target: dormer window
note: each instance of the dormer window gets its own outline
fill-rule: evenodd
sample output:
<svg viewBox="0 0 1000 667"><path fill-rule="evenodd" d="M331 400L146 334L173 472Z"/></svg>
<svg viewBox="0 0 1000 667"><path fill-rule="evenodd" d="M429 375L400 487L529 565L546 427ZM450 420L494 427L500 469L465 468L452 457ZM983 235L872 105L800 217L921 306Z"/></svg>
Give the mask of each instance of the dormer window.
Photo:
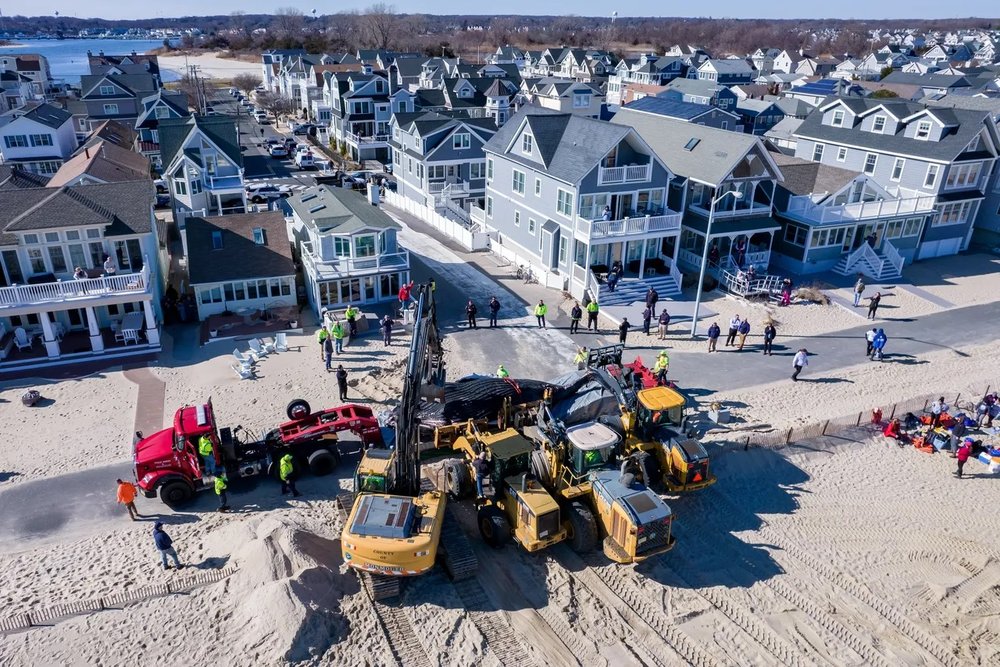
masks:
<svg viewBox="0 0 1000 667"><path fill-rule="evenodd" d="M159 106L154 109L154 115L156 119L165 119L170 117L170 113L168 108L163 106Z"/></svg>
<svg viewBox="0 0 1000 667"><path fill-rule="evenodd" d="M462 133L453 135L453 149L458 150L465 150L470 148L471 144L471 136L467 133Z"/></svg>
<svg viewBox="0 0 1000 667"><path fill-rule="evenodd" d="M115 94L115 90L114 86L106 85L102 85L100 88L100 96L112 96Z"/></svg>
<svg viewBox="0 0 1000 667"><path fill-rule="evenodd" d="M930 136L931 126L932 125L930 121L918 121L915 138L919 140L929 140Z"/></svg>
<svg viewBox="0 0 1000 667"><path fill-rule="evenodd" d="M873 132L879 133L883 133L885 128L886 122L885 116L875 116L873 123Z"/></svg>
<svg viewBox="0 0 1000 667"><path fill-rule="evenodd" d="M522 137L522 151L524 154L531 155L533 150L533 139L532 135L528 134L524 134Z"/></svg>
<svg viewBox="0 0 1000 667"><path fill-rule="evenodd" d="M845 115L844 110L835 110L832 117L832 126L838 127L842 127Z"/></svg>

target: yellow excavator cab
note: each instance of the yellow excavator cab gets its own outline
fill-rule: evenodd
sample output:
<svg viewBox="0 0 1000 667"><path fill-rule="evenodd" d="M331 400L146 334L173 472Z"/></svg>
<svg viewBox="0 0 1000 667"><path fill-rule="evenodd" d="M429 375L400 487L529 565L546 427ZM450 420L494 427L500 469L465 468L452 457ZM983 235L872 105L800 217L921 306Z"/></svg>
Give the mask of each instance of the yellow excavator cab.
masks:
<svg viewBox="0 0 1000 667"><path fill-rule="evenodd" d="M682 410L686 403L685 397L675 390L669 387L660 386L641 390L638 394L639 401L648 409L658 411L680 409Z"/></svg>

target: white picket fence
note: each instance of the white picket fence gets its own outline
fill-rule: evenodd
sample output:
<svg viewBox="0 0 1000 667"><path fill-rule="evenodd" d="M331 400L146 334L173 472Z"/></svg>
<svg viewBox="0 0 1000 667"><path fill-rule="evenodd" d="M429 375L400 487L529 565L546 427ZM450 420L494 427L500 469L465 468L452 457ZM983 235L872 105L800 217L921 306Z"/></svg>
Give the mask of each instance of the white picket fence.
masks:
<svg viewBox="0 0 1000 667"><path fill-rule="evenodd" d="M413 215L459 243L468 250L472 251L489 249L489 235L485 232L469 228L457 222L440 215L434 208L419 204L415 201L397 193L386 191L384 198L385 203Z"/></svg>

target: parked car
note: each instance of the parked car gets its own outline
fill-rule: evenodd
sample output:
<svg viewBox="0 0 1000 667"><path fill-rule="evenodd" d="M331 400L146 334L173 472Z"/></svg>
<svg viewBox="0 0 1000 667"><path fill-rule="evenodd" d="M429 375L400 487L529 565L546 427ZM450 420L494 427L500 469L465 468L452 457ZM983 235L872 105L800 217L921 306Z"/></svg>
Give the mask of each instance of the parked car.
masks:
<svg viewBox="0 0 1000 667"><path fill-rule="evenodd" d="M157 193L168 193L168 188L164 179L160 178L154 180L154 184Z"/></svg>
<svg viewBox="0 0 1000 667"><path fill-rule="evenodd" d="M265 112L259 111L254 114L254 116L258 124L265 125L270 124L270 120L268 114Z"/></svg>
<svg viewBox="0 0 1000 667"><path fill-rule="evenodd" d="M294 127L293 132L294 135L308 135L313 133L315 126L311 124L301 124Z"/></svg>
<svg viewBox="0 0 1000 667"><path fill-rule="evenodd" d="M287 186L262 183L252 183L246 187L246 193L247 199L253 203L261 203L280 198L288 198L292 194L291 189Z"/></svg>
<svg viewBox="0 0 1000 667"><path fill-rule="evenodd" d="M268 148L282 144L281 140L275 137L268 137L263 140L263 145Z"/></svg>
<svg viewBox="0 0 1000 667"><path fill-rule="evenodd" d="M169 194L163 193L157 193L156 198L155 204L155 208L164 208L169 207L171 202L171 198Z"/></svg>
<svg viewBox="0 0 1000 667"><path fill-rule="evenodd" d="M230 87L228 91L231 96L235 96L238 94L238 90L234 87Z"/></svg>
<svg viewBox="0 0 1000 667"><path fill-rule="evenodd" d="M372 175L373 172L363 171L348 172L344 177L359 185L363 185L367 183Z"/></svg>
<svg viewBox="0 0 1000 667"><path fill-rule="evenodd" d="M269 153L272 158L279 158L283 159L289 157L289 152L284 146L280 145L276 145L269 148Z"/></svg>

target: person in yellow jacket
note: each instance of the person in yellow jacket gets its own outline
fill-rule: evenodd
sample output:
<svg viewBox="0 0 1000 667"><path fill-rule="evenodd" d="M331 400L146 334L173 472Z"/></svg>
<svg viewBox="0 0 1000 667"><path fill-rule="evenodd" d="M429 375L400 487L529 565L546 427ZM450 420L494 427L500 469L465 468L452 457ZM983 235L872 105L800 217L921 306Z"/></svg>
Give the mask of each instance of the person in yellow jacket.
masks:
<svg viewBox="0 0 1000 667"><path fill-rule="evenodd" d="M593 300L588 303L586 307L588 318L587 328L589 332L592 324L595 332L599 331L597 322L599 309L598 301Z"/></svg>
<svg viewBox="0 0 1000 667"><path fill-rule="evenodd" d="M224 512L229 510L227 494L228 485L226 476L223 474L215 477L214 488L215 492L218 496L220 505L217 511Z"/></svg>
<svg viewBox="0 0 1000 667"><path fill-rule="evenodd" d="M325 326L321 326L318 330L316 335L319 346L321 353L321 358L325 358L324 344L329 334Z"/></svg>
<svg viewBox="0 0 1000 667"><path fill-rule="evenodd" d="M539 301L534 310L534 314L536 317L539 328L546 328L546 322L545 318L548 309L543 300L539 300Z"/></svg>
<svg viewBox="0 0 1000 667"><path fill-rule="evenodd" d="M509 373L505 368L503 364L499 364L497 372L497 378L509 378Z"/></svg>
<svg viewBox="0 0 1000 667"><path fill-rule="evenodd" d="M294 460L291 454L286 454L279 460L279 477L282 483L281 493L284 495L291 491L294 498L302 495L297 489L295 485L295 480L296 476L294 466Z"/></svg>
<svg viewBox="0 0 1000 667"><path fill-rule="evenodd" d="M669 356L665 350L660 352L654 365L653 370L659 385L666 385L666 377L669 367Z"/></svg>
<svg viewBox="0 0 1000 667"><path fill-rule="evenodd" d="M336 321L331 329L331 335L333 339L335 353L339 356L343 350L343 341L345 334L343 322Z"/></svg>
<svg viewBox="0 0 1000 667"><path fill-rule="evenodd" d="M202 435L198 441L198 449L204 465L204 476L214 476L216 473L216 463L212 440L206 435Z"/></svg>
<svg viewBox="0 0 1000 667"><path fill-rule="evenodd" d="M574 358L574 363L576 363L578 370L585 370L587 366L588 353L586 347L580 347L577 352Z"/></svg>
<svg viewBox="0 0 1000 667"><path fill-rule="evenodd" d="M360 313L359 309L350 304L345 311L345 319L347 319L350 335L353 339L357 334L357 324L356 319Z"/></svg>

